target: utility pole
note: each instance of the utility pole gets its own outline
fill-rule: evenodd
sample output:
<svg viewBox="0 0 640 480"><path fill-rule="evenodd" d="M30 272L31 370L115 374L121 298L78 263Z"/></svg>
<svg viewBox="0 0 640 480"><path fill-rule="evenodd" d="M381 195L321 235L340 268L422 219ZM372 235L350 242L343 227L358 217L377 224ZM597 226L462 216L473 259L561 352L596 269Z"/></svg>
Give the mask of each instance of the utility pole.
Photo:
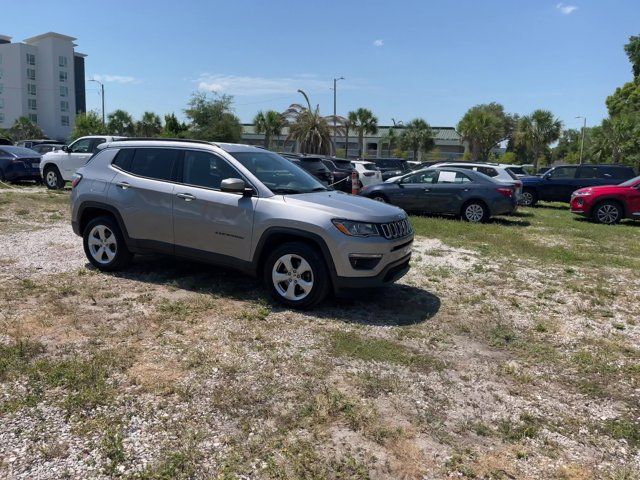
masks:
<svg viewBox="0 0 640 480"><path fill-rule="evenodd" d="M101 88L101 93L102 113L102 121L103 127L105 124L105 111L104 90L104 84L101 82L95 79L90 79L89 81L95 82L99 84Z"/></svg>
<svg viewBox="0 0 640 480"><path fill-rule="evenodd" d="M580 157L579 164L582 165L583 163L583 156L584 142L586 126L586 117L578 116L577 115L576 119L583 119L583 123L581 139Z"/></svg>
<svg viewBox="0 0 640 480"><path fill-rule="evenodd" d="M337 118L337 81L344 80L344 77L333 78L333 135L334 157L337 152L336 140ZM348 146L345 147L348 148Z"/></svg>

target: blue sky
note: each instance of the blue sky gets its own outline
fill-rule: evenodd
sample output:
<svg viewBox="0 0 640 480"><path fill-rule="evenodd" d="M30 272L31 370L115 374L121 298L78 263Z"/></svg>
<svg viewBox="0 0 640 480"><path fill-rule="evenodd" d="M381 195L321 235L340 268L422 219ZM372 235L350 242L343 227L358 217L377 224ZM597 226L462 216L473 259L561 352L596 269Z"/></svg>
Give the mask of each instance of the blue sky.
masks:
<svg viewBox="0 0 640 480"><path fill-rule="evenodd" d="M144 110L182 115L190 95L199 88L234 95L236 113L247 123L259 109L284 110L290 103L303 101L296 89L304 88L323 113L332 114L332 77L345 76L338 89L338 114L362 106L372 109L382 124L421 117L434 126L454 126L469 107L492 100L502 103L508 111L526 114L537 108L549 108L569 127L580 127L577 115L587 116L590 126L606 117L605 98L618 86L631 79L631 69L622 48L630 35L640 34L640 2L636 0L569 0L560 4L554 0L384 1L188 1L142 0L116 1L3 1L1 31L18 41L50 30L77 37L78 50L87 54L87 77L98 76L105 81L106 112L122 107L138 117ZM100 109L100 101L96 84L88 83L87 88L88 109Z"/></svg>

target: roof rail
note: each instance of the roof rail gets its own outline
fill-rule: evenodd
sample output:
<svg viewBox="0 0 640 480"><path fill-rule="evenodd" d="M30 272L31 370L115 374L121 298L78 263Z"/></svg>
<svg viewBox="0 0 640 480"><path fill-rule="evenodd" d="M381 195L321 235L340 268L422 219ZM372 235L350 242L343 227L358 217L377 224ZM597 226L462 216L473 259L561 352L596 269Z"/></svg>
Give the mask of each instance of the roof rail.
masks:
<svg viewBox="0 0 640 480"><path fill-rule="evenodd" d="M112 140L112 142L138 141L157 141L180 142L190 143L205 144L209 145L220 146L215 142L202 140L190 139L173 138L155 137L125 137L121 138Z"/></svg>

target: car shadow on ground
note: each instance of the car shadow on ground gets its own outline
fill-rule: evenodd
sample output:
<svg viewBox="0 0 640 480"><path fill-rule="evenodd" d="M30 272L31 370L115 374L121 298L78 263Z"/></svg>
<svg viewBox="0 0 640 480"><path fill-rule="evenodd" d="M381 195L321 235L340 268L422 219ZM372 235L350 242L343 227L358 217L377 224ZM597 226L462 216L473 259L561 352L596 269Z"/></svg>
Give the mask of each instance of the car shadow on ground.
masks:
<svg viewBox="0 0 640 480"><path fill-rule="evenodd" d="M531 225L530 221L525 220L511 219L512 216L507 217L492 217L485 223L489 224L493 224L505 226L510 227L527 227Z"/></svg>
<svg viewBox="0 0 640 480"><path fill-rule="evenodd" d="M614 227L619 226L636 227L640 227L640 221L631 219L622 219L619 224L611 225L604 225L607 226ZM574 221L585 223L589 223L595 225L599 225L598 223L589 218L584 217L580 216L575 216Z"/></svg>
<svg viewBox="0 0 640 480"><path fill-rule="evenodd" d="M250 302L270 304L272 311L279 312L288 310L272 300L260 280L229 269L172 257L157 255L138 255L126 270L109 274L120 278L166 286L189 291L208 294L218 297ZM431 318L439 311L441 304L440 298L432 293L418 287L401 284L393 284L385 288L348 291L348 296L337 298L331 295L322 303L309 311L314 316L351 323L391 326L411 325L423 322Z"/></svg>

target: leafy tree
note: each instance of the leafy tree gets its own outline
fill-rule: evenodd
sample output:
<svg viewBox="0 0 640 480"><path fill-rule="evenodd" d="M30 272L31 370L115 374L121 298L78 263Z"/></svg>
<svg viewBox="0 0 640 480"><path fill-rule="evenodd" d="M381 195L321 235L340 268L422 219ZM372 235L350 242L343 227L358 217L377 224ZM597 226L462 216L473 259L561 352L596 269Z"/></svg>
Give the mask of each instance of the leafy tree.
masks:
<svg viewBox="0 0 640 480"><path fill-rule="evenodd" d="M606 99L607 108L610 116L614 116L636 112L640 112L640 78L637 78L632 81L625 83L622 87L618 87L613 94Z"/></svg>
<svg viewBox="0 0 640 480"><path fill-rule="evenodd" d="M242 126L237 116L233 113L232 109L233 97L227 95L211 98L204 92L199 92L193 94L189 102L189 108L185 110L185 114L191 121L189 133L193 138L211 141L227 142L236 143L240 141L242 133Z"/></svg>
<svg viewBox="0 0 640 480"><path fill-rule="evenodd" d="M136 123L135 129L137 134L142 137L154 137L158 136L162 131L162 125L160 117L156 114L152 112L146 111L143 115L140 121Z"/></svg>
<svg viewBox="0 0 640 480"><path fill-rule="evenodd" d="M640 78L640 36L631 36L628 43L624 46L625 53L626 53L632 65L632 69L635 80L636 79Z"/></svg>
<svg viewBox="0 0 640 480"><path fill-rule="evenodd" d="M513 152L506 151L499 159L499 162L505 164L506 164L512 165L517 163L516 154Z"/></svg>
<svg viewBox="0 0 640 480"><path fill-rule="evenodd" d="M284 118L289 120L289 133L287 140L292 139L297 141L302 153L324 154L329 155L333 151L332 132L332 127L329 123L329 118L333 119L333 117L324 117L320 114L319 105L312 109L308 96L304 91L298 90L305 98L307 105L306 107L299 104L293 104L282 114ZM342 127L341 124L337 130L341 131Z"/></svg>
<svg viewBox="0 0 640 480"><path fill-rule="evenodd" d="M433 131L425 120L418 118L409 122L404 129L400 137L400 144L406 149L412 151L413 155L412 160L420 160L420 153L428 151L434 147Z"/></svg>
<svg viewBox="0 0 640 480"><path fill-rule="evenodd" d="M369 110L362 107L348 113L348 119L353 128L358 133L359 147L359 157L363 157L366 152L366 149L364 143L364 134L376 134L378 129L378 118Z"/></svg>
<svg viewBox="0 0 640 480"><path fill-rule="evenodd" d="M508 138L513 128L513 118L505 113L503 106L494 102L489 104L483 104L477 105L469 109L458 124L457 129L462 134L463 140L468 142L471 154L471 159L475 161L486 160L489 156L490 150Z"/></svg>
<svg viewBox="0 0 640 480"><path fill-rule="evenodd" d="M97 112L93 111L88 111L90 112L78 114L76 117L74 129L72 130L71 137L73 139L89 135L97 135L106 134L106 128Z"/></svg>
<svg viewBox="0 0 640 480"><path fill-rule="evenodd" d="M31 139L44 138L45 136L41 128L30 120L28 117L23 116L16 119L14 123L8 131L9 135L14 142L27 139Z"/></svg>
<svg viewBox="0 0 640 480"><path fill-rule="evenodd" d="M562 130L562 125L561 121L553 116L552 112L540 109L534 111L531 115L525 116L519 119L516 134L516 143L527 148L531 153L534 168L537 172L539 160L546 155L550 144L558 140Z"/></svg>
<svg viewBox="0 0 640 480"><path fill-rule="evenodd" d="M177 118L174 113L164 115L165 123L162 135L166 137L171 137L178 138L182 137L184 132L188 131L188 127L185 123L179 122Z"/></svg>
<svg viewBox="0 0 640 480"><path fill-rule="evenodd" d="M132 116L127 112L121 109L118 109L107 116L107 133L114 135L119 135L130 136L134 134L135 130L134 122Z"/></svg>
<svg viewBox="0 0 640 480"><path fill-rule="evenodd" d="M563 131L556 147L552 151L552 160L572 164L579 163L580 159L580 153L582 142L582 131L577 129L568 129ZM585 132L583 158L583 162L588 160L588 154L590 146L590 129L586 128Z"/></svg>
<svg viewBox="0 0 640 480"><path fill-rule="evenodd" d="M620 163L622 161L640 166L640 113L616 116L602 121L601 125L593 128L591 134L591 144L589 148L589 154L598 162L605 162Z"/></svg>
<svg viewBox="0 0 640 480"><path fill-rule="evenodd" d="M273 137L278 137L281 133L286 123L283 115L278 112L271 110L265 112L259 111L254 118L253 122L255 126L256 133L265 135L264 146L269 149L271 148L271 141Z"/></svg>

